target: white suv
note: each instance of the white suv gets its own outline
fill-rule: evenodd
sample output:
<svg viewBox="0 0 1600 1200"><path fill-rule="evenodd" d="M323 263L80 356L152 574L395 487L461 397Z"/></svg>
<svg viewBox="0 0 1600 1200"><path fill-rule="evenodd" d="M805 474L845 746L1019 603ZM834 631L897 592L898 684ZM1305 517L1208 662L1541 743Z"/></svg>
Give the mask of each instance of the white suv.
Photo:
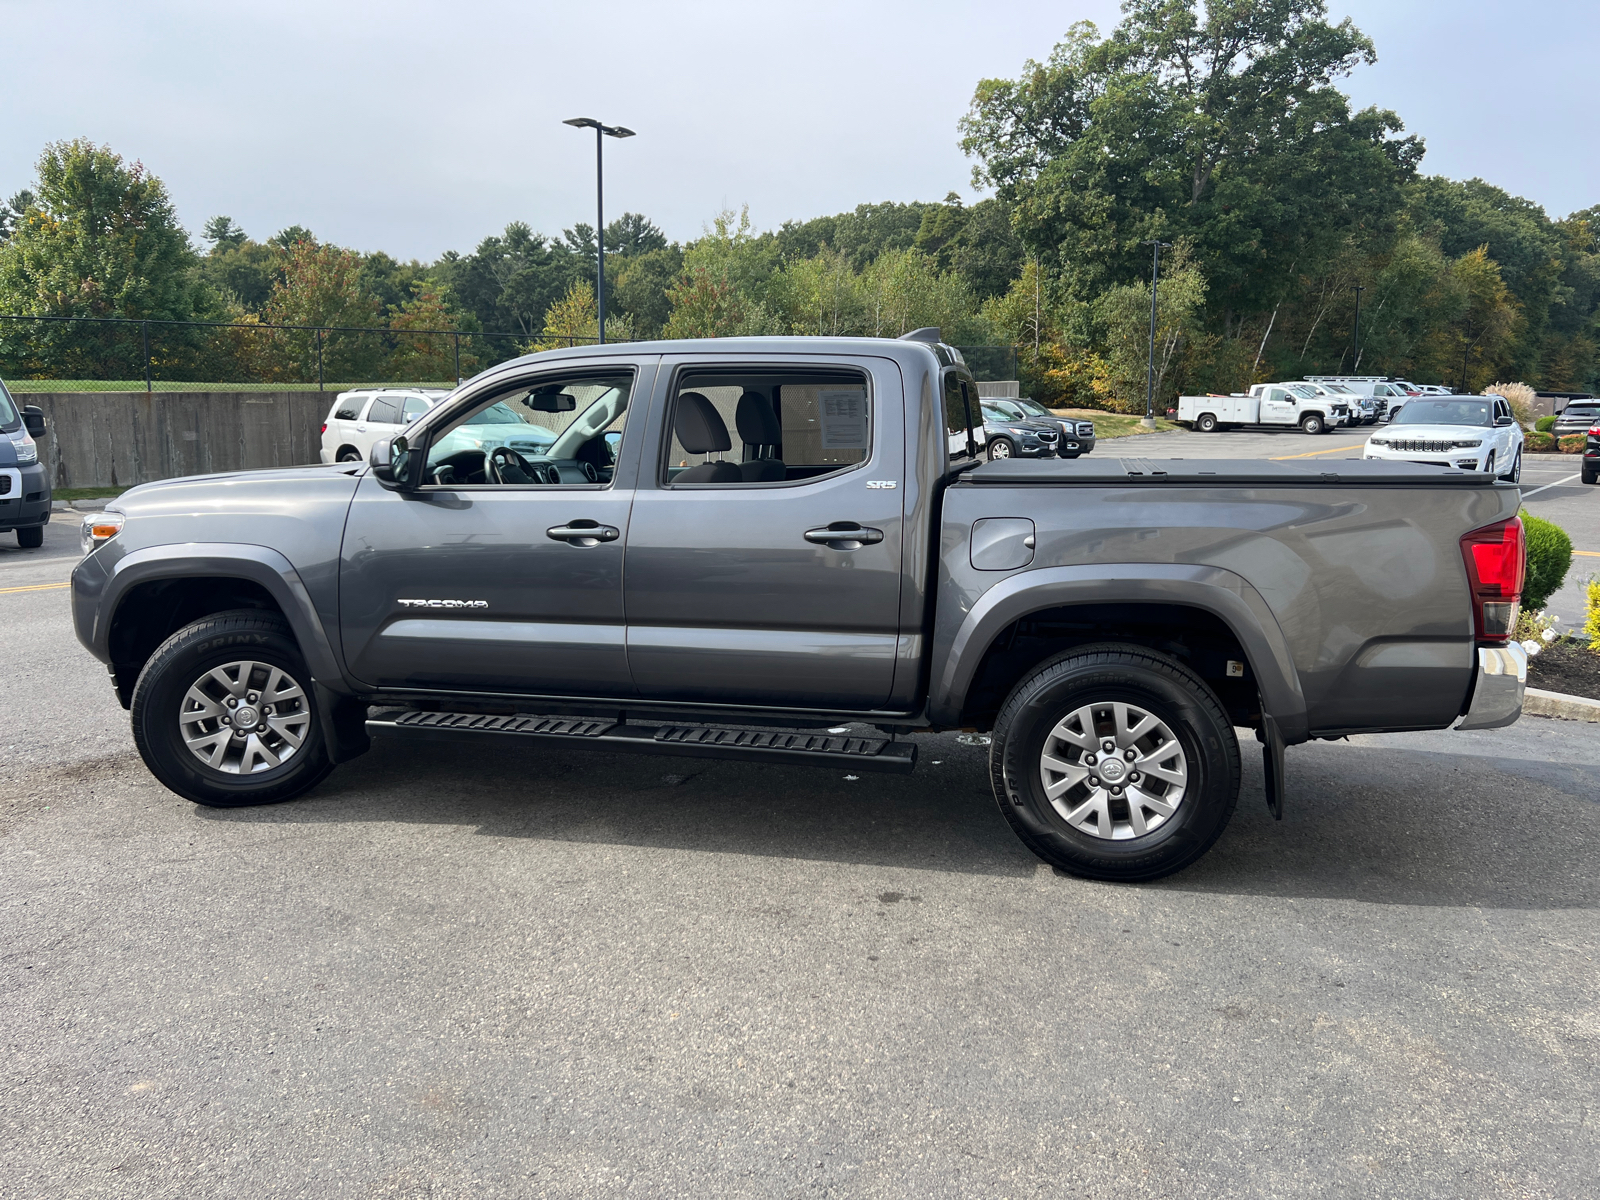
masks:
<svg viewBox="0 0 1600 1200"><path fill-rule="evenodd" d="M446 389L380 388L339 393L322 426L320 458L323 463L366 461L373 443L381 439L394 437L413 421L450 394Z"/></svg>
<svg viewBox="0 0 1600 1200"><path fill-rule="evenodd" d="M1403 460L1489 473L1509 482L1520 482L1524 436L1505 399L1497 395L1461 396L1412 396L1398 415L1380 432L1371 435L1363 453L1366 459Z"/></svg>

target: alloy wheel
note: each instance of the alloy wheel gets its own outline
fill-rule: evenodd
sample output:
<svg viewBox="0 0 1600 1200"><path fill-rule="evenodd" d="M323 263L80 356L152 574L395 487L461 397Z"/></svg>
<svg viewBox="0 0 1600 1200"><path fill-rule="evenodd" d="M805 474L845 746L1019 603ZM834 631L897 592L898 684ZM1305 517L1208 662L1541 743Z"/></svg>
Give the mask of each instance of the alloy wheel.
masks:
<svg viewBox="0 0 1600 1200"><path fill-rule="evenodd" d="M178 717L181 736L194 757L210 769L233 775L247 775L274 769L289 761L300 749L310 731L312 714L305 690L291 675L273 664L241 659L210 669L193 682L184 695Z"/></svg>
<svg viewBox="0 0 1600 1200"><path fill-rule="evenodd" d="M1147 709L1131 703L1111 701L1080 706L1059 720L1046 738L1039 762L1047 801L1066 822L1081 833L1108 840L1127 840L1151 833L1172 817L1184 800L1189 785L1189 765L1182 747L1167 723Z"/></svg>

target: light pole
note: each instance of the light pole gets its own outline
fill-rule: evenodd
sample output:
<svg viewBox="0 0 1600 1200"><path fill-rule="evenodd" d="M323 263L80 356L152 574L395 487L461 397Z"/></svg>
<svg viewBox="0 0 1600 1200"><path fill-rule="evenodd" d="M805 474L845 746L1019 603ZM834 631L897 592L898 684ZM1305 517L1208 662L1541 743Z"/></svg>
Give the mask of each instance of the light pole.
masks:
<svg viewBox="0 0 1600 1200"><path fill-rule="evenodd" d="M1361 285L1353 285L1353 290L1355 294L1354 322L1353 335L1353 352L1354 356L1353 369L1358 374L1360 369L1360 327L1359 323L1360 313L1361 294L1366 289Z"/></svg>
<svg viewBox="0 0 1600 1200"><path fill-rule="evenodd" d="M1159 273L1159 253L1161 248L1170 248L1172 243L1163 243L1158 240L1145 242L1153 246L1152 300L1151 308L1149 342L1149 357L1147 391L1147 411L1142 423L1144 427L1154 429L1156 425L1153 408L1154 382L1154 361L1157 319L1157 293Z"/></svg>
<svg viewBox="0 0 1600 1200"><path fill-rule="evenodd" d="M564 124L575 127L592 128L596 131L597 175L597 290L598 344L605 344L604 241L603 198L603 140L605 136L624 138L635 136L635 131L619 126L608 126L592 118L565 119Z"/></svg>

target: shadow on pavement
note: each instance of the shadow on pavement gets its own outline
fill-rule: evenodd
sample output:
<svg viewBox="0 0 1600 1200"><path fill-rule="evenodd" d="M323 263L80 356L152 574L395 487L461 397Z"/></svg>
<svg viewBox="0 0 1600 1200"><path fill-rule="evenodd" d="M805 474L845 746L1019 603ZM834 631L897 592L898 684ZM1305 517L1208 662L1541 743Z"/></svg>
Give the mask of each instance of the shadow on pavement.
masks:
<svg viewBox="0 0 1600 1200"><path fill-rule="evenodd" d="M252 809L195 809L196 816L230 823L403 822L476 826L479 835L789 858L985 875L1032 877L1039 867L996 811L986 778L985 751L959 746L950 738L922 738L921 762L914 776L864 775L848 781L849 768L795 768L714 760L496 746L378 740L371 754L342 767L306 799L285 805Z"/></svg>
<svg viewBox="0 0 1600 1200"><path fill-rule="evenodd" d="M1238 895L1347 899L1380 904L1527 909L1600 908L1600 767L1529 759L1494 759L1412 749L1315 744L1290 749L1286 772L1288 790L1284 821L1275 823L1265 809L1258 751L1245 745L1245 782L1236 816L1216 848L1192 868L1153 886L1164 889Z"/></svg>

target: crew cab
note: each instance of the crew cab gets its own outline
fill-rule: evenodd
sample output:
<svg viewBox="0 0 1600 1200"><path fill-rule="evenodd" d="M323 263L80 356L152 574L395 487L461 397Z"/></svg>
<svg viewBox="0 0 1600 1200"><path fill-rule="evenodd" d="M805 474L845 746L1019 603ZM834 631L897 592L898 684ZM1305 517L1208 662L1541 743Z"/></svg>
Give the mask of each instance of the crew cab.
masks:
<svg viewBox="0 0 1600 1200"><path fill-rule="evenodd" d="M478 738L500 752L521 745L812 764L856 774L912 771L920 734L947 729L989 732L989 769L999 810L1043 860L1089 878L1154 879L1194 862L1221 835L1240 793L1240 728L1262 743L1268 806L1282 812L1285 746L1360 732L1505 726L1520 715L1527 658L1510 636L1521 590L1523 550L1518 490L1482 473L1382 462L1098 459L984 462L975 383L957 351L920 333L915 340L791 338L668 341L555 350L504 363L468 382L360 464L259 471L143 484L98 515L71 586L76 634L109 671L145 762L166 787L202 805L226 806L290 800L381 738ZM553 437L539 454L479 445L473 428L496 406Z"/></svg>

